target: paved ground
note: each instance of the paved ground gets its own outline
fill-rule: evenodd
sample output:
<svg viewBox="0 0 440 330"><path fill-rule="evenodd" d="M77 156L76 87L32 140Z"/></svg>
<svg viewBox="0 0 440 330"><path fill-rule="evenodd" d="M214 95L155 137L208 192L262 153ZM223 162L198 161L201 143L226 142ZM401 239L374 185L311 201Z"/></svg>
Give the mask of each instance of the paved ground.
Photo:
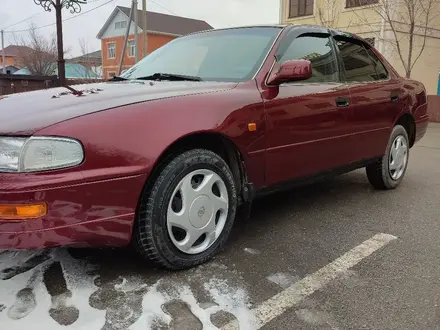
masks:
<svg viewBox="0 0 440 330"><path fill-rule="evenodd" d="M374 191L370 186L363 171L358 171L318 184L260 200L256 204L251 219L238 223L225 250L209 264L188 271L171 273L155 269L150 265L144 264L124 250L91 251L58 249L47 251L13 253L7 252L0 253L0 329L89 329L169 329L188 330L224 328L233 329L238 323L241 329L388 329L440 329L440 125L431 125L427 136L411 151L409 167L403 184L395 191L384 192Z"/></svg>

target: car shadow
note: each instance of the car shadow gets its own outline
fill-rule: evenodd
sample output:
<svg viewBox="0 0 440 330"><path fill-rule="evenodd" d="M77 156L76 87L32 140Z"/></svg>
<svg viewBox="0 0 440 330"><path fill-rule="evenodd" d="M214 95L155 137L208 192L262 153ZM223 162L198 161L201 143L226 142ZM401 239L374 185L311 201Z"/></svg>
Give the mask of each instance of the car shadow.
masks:
<svg viewBox="0 0 440 330"><path fill-rule="evenodd" d="M284 222L287 215L291 215L290 221L295 222L295 215L302 215L315 210L317 205L337 206L340 201L353 196L358 196L367 198L374 190L369 183L363 170L359 170L350 173L334 177L311 184L297 187L258 198L253 202L251 213L248 218L237 218L228 244L234 243L240 240L243 236L250 235L258 235L258 229L266 225L268 221L275 226L279 222ZM313 218L318 226L322 218Z"/></svg>

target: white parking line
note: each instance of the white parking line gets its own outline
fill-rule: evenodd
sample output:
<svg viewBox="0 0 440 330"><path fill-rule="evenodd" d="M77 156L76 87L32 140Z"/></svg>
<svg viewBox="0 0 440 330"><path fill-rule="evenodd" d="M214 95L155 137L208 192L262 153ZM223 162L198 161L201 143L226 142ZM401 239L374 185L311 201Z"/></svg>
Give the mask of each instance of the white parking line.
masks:
<svg viewBox="0 0 440 330"><path fill-rule="evenodd" d="M253 310L256 324L252 329L259 329L263 326L271 321L302 301L302 300L325 286L330 282L348 270L373 253L397 238L392 235L380 233L365 241L324 267L312 274L307 276L271 298L267 300ZM230 322L221 330L233 330L238 329L238 322Z"/></svg>

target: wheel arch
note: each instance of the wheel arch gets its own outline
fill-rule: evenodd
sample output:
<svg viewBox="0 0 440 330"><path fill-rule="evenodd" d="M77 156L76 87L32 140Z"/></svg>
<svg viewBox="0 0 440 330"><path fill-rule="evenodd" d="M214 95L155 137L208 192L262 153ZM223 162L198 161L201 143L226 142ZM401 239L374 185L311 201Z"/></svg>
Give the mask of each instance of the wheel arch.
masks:
<svg viewBox="0 0 440 330"><path fill-rule="evenodd" d="M165 148L157 159L153 166L150 174L145 185L144 192L146 188L148 191L152 184L168 161L177 154L193 149L206 149L215 152L227 162L233 174L237 189L237 194L241 199L241 195L243 184L247 182L247 175L245 163L242 153L236 144L228 137L220 133L214 132L197 132L183 136L176 140Z"/></svg>
<svg viewBox="0 0 440 330"><path fill-rule="evenodd" d="M400 125L404 127L407 132L409 140L410 146L411 147L413 146L415 142L416 132L416 128L415 121L412 115L408 113L403 113L397 120L395 124L396 125Z"/></svg>

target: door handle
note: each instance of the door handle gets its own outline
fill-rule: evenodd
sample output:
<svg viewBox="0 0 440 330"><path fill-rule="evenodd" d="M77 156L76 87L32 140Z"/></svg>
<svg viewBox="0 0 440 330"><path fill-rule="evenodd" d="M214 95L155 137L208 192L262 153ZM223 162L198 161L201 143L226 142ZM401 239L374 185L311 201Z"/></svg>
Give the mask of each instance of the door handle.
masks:
<svg viewBox="0 0 440 330"><path fill-rule="evenodd" d="M349 106L349 98L347 97L340 97L336 98L336 106L339 107L345 107Z"/></svg>
<svg viewBox="0 0 440 330"><path fill-rule="evenodd" d="M399 100L399 98L400 98L398 94L392 94L391 97L391 102L395 102Z"/></svg>

